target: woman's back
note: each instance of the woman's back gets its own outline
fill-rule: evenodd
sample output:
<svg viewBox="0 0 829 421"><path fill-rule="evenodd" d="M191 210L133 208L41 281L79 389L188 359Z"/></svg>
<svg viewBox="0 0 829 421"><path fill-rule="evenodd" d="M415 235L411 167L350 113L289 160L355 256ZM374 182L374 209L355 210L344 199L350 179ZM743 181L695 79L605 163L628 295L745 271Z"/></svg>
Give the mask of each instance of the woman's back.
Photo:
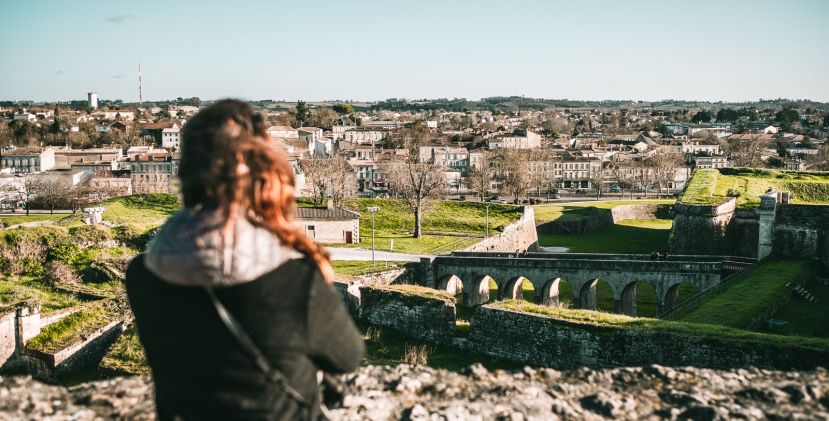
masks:
<svg viewBox="0 0 829 421"><path fill-rule="evenodd" d="M297 403L273 386L220 320L204 288L175 285L160 278L145 267L145 256L141 255L132 261L127 274L127 291L155 382L159 414L163 417L181 416L185 419L297 419L301 409ZM316 407L317 403L316 371L339 372L350 371L358 366L363 353L362 341L336 291L323 280L312 262L307 259L294 259L252 281L215 290L217 296L274 366L288 379L288 383Z"/></svg>

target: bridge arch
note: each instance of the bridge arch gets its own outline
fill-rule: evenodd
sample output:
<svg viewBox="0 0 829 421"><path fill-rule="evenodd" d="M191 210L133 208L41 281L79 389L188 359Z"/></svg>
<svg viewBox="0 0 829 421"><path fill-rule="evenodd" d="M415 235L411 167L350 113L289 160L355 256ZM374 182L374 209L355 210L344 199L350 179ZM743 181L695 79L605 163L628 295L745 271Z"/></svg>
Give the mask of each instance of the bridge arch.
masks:
<svg viewBox="0 0 829 421"><path fill-rule="evenodd" d="M568 308L574 305L577 301L576 293L571 284L562 278L556 277L545 282L541 287L536 289L536 303L542 305L552 307L563 307Z"/></svg>
<svg viewBox="0 0 829 421"><path fill-rule="evenodd" d="M504 284L503 287L499 286L499 299L504 300L524 300L523 289L523 285L525 281L531 284L530 280L523 276L515 276Z"/></svg>
<svg viewBox="0 0 829 421"><path fill-rule="evenodd" d="M464 288L461 278L453 274L442 276L444 277L438 280L437 286L439 290L446 291L455 296L463 292Z"/></svg>
<svg viewBox="0 0 829 421"><path fill-rule="evenodd" d="M597 279L591 279L584 283L579 287L577 296L578 300L577 308L591 310L596 310L597 308L596 286L599 280Z"/></svg>
<svg viewBox="0 0 829 421"><path fill-rule="evenodd" d="M476 306L486 304L490 298L490 281L495 281L490 275L478 275L472 277L469 288L465 288L464 297L464 304L468 306Z"/></svg>
<svg viewBox="0 0 829 421"><path fill-rule="evenodd" d="M614 302L614 312L636 317L656 317L657 310L656 308L658 299L655 286L649 282L643 281L632 281L624 285L619 296Z"/></svg>
<svg viewBox="0 0 829 421"><path fill-rule="evenodd" d="M696 293L700 291L700 287L688 282L679 282L672 284L663 290L659 297L658 308L657 313L660 314L671 309L681 302L689 298Z"/></svg>

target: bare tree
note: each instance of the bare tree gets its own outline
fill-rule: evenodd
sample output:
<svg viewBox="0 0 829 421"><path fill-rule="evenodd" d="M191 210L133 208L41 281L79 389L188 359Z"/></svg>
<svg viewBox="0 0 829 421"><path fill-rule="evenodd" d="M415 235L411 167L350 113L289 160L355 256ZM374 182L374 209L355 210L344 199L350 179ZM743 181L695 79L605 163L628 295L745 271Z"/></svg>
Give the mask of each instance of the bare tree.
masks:
<svg viewBox="0 0 829 421"><path fill-rule="evenodd" d="M531 179L528 167L527 155L518 150L504 150L502 153L501 171L499 175L501 182L502 189L517 201L527 190L531 185Z"/></svg>
<svg viewBox="0 0 829 421"><path fill-rule="evenodd" d="M481 155L480 159L470 171L467 177L469 187L478 195L480 200L482 201L488 196L493 177L493 171L490 152L484 151Z"/></svg>
<svg viewBox="0 0 829 421"><path fill-rule="evenodd" d="M410 207L415 219L413 238L422 238L422 216L423 212L431 200L441 197L446 187L446 179L444 168L430 162L420 162L417 150L417 143L409 141L409 147L410 151L409 156L401 161L393 161L385 165L385 169L389 182L389 190L395 195L403 200Z"/></svg>
<svg viewBox="0 0 829 421"><path fill-rule="evenodd" d="M750 139L739 139L733 140L728 143L728 151L737 167L753 167L762 166L763 163L762 158L763 153L767 146L767 141L761 139L760 136L755 136Z"/></svg>
<svg viewBox="0 0 829 421"><path fill-rule="evenodd" d="M596 200L598 200L601 196L605 181L605 175L601 163L597 166L591 165L588 177L591 186L596 194Z"/></svg>
<svg viewBox="0 0 829 421"><path fill-rule="evenodd" d="M36 200L45 207L49 209L52 215L56 207L67 202L67 193L69 189L65 180L63 180L58 176L47 175L37 176L36 187Z"/></svg>
<svg viewBox="0 0 829 421"><path fill-rule="evenodd" d="M680 154L672 152L668 152L664 153L658 153L651 157L648 161L652 170L653 179L657 186L659 193L662 193L663 186L667 187L667 184L675 180L676 171L682 164L682 158Z"/></svg>
<svg viewBox="0 0 829 421"><path fill-rule="evenodd" d="M332 198L335 204L339 204L343 198L348 195L350 182L354 176L353 169L344 157L338 155L331 157L322 157L316 156L302 161L301 165L306 176L306 184L310 187L310 191L315 202L319 205L323 205L328 197Z"/></svg>

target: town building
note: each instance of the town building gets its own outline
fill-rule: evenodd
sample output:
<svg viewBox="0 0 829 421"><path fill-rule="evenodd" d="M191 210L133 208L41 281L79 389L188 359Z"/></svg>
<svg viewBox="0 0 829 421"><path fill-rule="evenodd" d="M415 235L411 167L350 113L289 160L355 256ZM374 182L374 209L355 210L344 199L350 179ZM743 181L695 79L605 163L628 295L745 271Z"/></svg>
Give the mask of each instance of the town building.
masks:
<svg viewBox="0 0 829 421"><path fill-rule="evenodd" d="M490 149L527 149L540 148L542 136L529 130L523 129L515 129L512 134L502 135L492 138L487 141L487 147Z"/></svg>
<svg viewBox="0 0 829 421"><path fill-rule="evenodd" d="M294 224L300 228L311 240L321 243L334 244L343 244L360 243L360 214L346 209L333 207L333 201L329 199L327 207L298 207L294 209Z"/></svg>
<svg viewBox="0 0 829 421"><path fill-rule="evenodd" d="M16 174L19 173L38 173L50 170L55 167L55 150L50 147L45 148L19 148L3 150L0 154L0 163L4 172Z"/></svg>
<svg viewBox="0 0 829 421"><path fill-rule="evenodd" d="M162 129L162 147L167 149L176 150L180 149L181 137L181 128L175 124L171 127Z"/></svg>

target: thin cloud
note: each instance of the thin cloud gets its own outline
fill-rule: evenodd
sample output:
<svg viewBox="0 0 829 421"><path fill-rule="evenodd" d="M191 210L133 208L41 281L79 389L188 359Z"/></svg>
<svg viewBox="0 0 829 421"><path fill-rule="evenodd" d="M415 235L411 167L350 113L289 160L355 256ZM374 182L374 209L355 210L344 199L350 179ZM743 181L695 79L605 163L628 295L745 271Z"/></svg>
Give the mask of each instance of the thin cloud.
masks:
<svg viewBox="0 0 829 421"><path fill-rule="evenodd" d="M136 16L131 14L121 14L117 15L111 15L107 17L106 18L107 21L111 23L122 23L126 21L131 20L136 18Z"/></svg>
<svg viewBox="0 0 829 421"><path fill-rule="evenodd" d="M115 74L117 75L112 75L111 74L110 79L123 79L124 77L125 76L121 74Z"/></svg>
<svg viewBox="0 0 829 421"><path fill-rule="evenodd" d="M56 70L55 73L57 75L61 75L65 74L65 71L63 70Z"/></svg>

